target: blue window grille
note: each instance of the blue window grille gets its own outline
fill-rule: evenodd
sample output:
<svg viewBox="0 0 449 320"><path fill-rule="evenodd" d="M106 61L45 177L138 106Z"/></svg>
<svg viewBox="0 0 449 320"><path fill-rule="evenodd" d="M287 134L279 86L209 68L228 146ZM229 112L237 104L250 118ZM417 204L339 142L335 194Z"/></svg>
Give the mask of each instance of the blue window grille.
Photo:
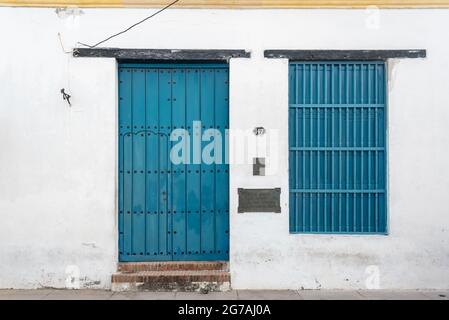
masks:
<svg viewBox="0 0 449 320"><path fill-rule="evenodd" d="M384 61L355 61L349 62L323 61L291 62L289 68L289 143L290 233L344 233L387 234L387 201L386 174L387 170L386 141L386 70Z"/></svg>

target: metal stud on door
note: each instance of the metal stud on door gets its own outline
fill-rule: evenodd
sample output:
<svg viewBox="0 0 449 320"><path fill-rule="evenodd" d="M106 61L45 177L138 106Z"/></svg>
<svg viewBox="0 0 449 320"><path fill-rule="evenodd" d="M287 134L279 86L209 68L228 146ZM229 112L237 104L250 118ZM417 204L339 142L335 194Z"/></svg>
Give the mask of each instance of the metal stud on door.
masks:
<svg viewBox="0 0 449 320"><path fill-rule="evenodd" d="M211 260L227 260L229 247L229 212L228 191L229 185L228 166L224 161L226 150L224 140L228 123L228 67L224 64L185 64L120 64L119 70L119 261ZM183 144L183 162L174 161L170 155L178 143ZM213 145L213 161L203 161L202 152ZM218 149L222 155L217 157Z"/></svg>

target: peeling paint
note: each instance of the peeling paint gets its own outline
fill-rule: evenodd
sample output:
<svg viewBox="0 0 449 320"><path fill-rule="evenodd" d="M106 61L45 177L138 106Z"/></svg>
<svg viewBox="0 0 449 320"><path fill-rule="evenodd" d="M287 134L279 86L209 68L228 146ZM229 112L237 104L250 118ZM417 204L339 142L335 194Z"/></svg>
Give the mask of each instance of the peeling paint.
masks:
<svg viewBox="0 0 449 320"><path fill-rule="evenodd" d="M96 244L97 243L90 242L86 242L81 244L84 246L90 247L96 249L98 248Z"/></svg>
<svg viewBox="0 0 449 320"><path fill-rule="evenodd" d="M56 8L55 11L58 17L58 18L65 19L69 18L70 17L78 17L82 15L84 15L84 11L77 7L73 6L69 6L69 7L60 8Z"/></svg>

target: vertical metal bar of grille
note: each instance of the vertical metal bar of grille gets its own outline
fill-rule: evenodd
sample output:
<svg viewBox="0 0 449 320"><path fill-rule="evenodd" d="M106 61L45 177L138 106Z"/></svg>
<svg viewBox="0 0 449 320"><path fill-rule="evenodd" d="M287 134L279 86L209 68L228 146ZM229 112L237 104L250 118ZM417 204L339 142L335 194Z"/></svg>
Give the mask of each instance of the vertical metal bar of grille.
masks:
<svg viewBox="0 0 449 320"><path fill-rule="evenodd" d="M320 232L343 233L386 233L386 115L385 66L383 61L325 62L315 62L292 62L289 71L295 73L290 75L289 117L295 117L288 122L290 126L294 125L294 130L289 129L290 197L295 201L290 207L290 231L312 233Z"/></svg>
<svg viewBox="0 0 449 320"><path fill-rule="evenodd" d="M326 148L328 144L327 143L327 109L326 105L328 101L328 83L327 64L324 64L324 86L323 91L324 89L323 99L324 107L323 112L324 132L323 143L323 147ZM326 216L328 193L326 192L324 193L323 216L323 228L324 232L327 232L327 214ZM324 170L324 178L323 183L321 187L325 189L327 188L327 158L328 152L324 148L323 157L324 157L323 161L324 165L323 164Z"/></svg>
<svg viewBox="0 0 449 320"><path fill-rule="evenodd" d="M306 152L305 150L301 152L303 155L301 159L302 159L303 166L302 164L303 179L302 188L305 188L306 166ZM302 109L303 119L303 142L302 146L305 147L306 145L306 109L304 108ZM306 222L306 217L305 213L306 209L306 195L303 195L303 206L302 211L303 209L302 216L303 218L302 231L307 231L305 230ZM302 99L302 103L305 103L305 73L306 75L305 69L305 65L302 65L302 84L303 88L302 93L303 91ZM299 99L296 99L297 103L299 103ZM296 91L299 88L295 88Z"/></svg>
<svg viewBox="0 0 449 320"><path fill-rule="evenodd" d="M315 186L316 189L322 189L321 183L322 177L322 158L323 154L322 149L323 128L322 119L323 108L324 104L322 103L323 99L322 92L323 86L322 81L324 77L323 71L323 64L318 64L316 70L317 68L316 77L316 98L315 102L317 105L316 111L316 115L314 120L316 133L316 140L312 141L312 145L314 145L319 149L314 151L314 162L316 163L314 176L316 181ZM315 222L317 227L316 231L321 233L323 228L322 221L323 221L322 217L324 193L316 193L316 215Z"/></svg>

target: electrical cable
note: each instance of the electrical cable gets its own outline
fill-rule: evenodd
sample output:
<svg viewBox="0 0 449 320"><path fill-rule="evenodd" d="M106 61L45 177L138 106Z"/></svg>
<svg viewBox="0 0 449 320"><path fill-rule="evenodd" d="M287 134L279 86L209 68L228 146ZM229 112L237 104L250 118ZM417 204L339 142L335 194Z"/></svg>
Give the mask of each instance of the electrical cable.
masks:
<svg viewBox="0 0 449 320"><path fill-rule="evenodd" d="M72 54L73 50L67 51L64 46L62 40L61 34L58 31L58 35L57 33L59 39L60 45L62 49L62 51L66 54Z"/></svg>
<svg viewBox="0 0 449 320"><path fill-rule="evenodd" d="M130 30L140 24L155 16L160 13L169 8L181 0L175 0L158 11L143 19L124 30L110 36L94 45L90 45L79 42L77 43L84 46L85 46L89 48L94 48L103 43Z"/></svg>

